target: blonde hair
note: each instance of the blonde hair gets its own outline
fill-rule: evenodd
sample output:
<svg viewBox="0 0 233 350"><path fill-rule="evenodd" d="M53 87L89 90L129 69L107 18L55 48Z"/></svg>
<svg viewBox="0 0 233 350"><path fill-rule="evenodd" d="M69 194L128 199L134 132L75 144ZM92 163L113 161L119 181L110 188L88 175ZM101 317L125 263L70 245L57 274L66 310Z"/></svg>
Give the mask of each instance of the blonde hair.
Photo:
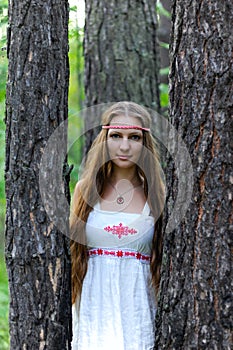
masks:
<svg viewBox="0 0 233 350"><path fill-rule="evenodd" d="M87 263L88 259L85 232L85 224L89 214L103 192L104 185L106 181L112 175L112 162L108 158L106 142L108 130L102 129L92 145L87 157L81 180L79 183L79 189L75 195L73 201L70 223L72 270L72 303L81 295L82 285L87 269ZM138 175L143 178L144 190L152 215L155 219L155 227L152 245L152 253L151 264L152 282L157 293L160 280L160 270L162 255L162 238L161 231L162 213L164 201L164 185L161 176L159 157L155 140L150 132L143 131L143 150L137 167ZM102 118L102 125L110 125L112 119L116 116L123 116L135 117L139 119L143 127L150 128L151 122L150 115L145 108L135 103L122 101L114 104L103 113ZM94 180L94 174L96 175Z"/></svg>

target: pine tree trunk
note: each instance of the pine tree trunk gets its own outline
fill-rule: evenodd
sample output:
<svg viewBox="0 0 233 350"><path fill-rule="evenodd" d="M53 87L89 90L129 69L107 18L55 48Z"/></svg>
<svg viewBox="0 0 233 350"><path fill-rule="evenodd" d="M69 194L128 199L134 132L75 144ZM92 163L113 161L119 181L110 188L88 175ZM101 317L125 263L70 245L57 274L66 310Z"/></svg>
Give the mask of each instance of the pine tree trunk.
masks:
<svg viewBox="0 0 233 350"><path fill-rule="evenodd" d="M173 2L173 22L171 48L170 99L171 104L170 111L171 122L175 127L186 144L192 160L194 182L192 199L185 217L171 233L165 233L164 242L164 255L162 272L161 293L158 310L156 349L228 349L232 349L232 311L230 311L232 300L232 274L230 262L230 227L232 223L231 210L232 195L229 188L232 183L230 172L232 164L231 132L232 128L231 116L233 108L232 93L232 39L233 5L231 0L189 1L178 1ZM176 196L177 180L174 163L170 162L167 171L168 202L165 223L171 213Z"/></svg>
<svg viewBox="0 0 233 350"><path fill-rule="evenodd" d="M46 211L45 205L41 198L39 183L39 175L41 158L45 151L46 143L55 130L67 117L68 82L69 78L68 55L68 2L59 0L53 2L41 0L33 1L9 1L9 21L8 46L9 70L7 88L6 111L6 170L5 168L7 206L6 211L6 260L9 278L10 300L10 309L9 314L11 350L34 349L70 349L71 329L71 301L69 240L56 227ZM60 156L56 154L50 154L51 168L57 167L56 161L62 161ZM55 178L54 183L54 197L59 204L59 198ZM64 227L68 228L68 213L63 211ZM63 138L64 154L66 145L66 129L64 128ZM63 181L67 198L69 201L67 182Z"/></svg>
<svg viewBox="0 0 233 350"><path fill-rule="evenodd" d="M93 106L102 103L106 103L127 100L133 101L158 111L160 107L158 83L158 58L156 6L156 0L130 1L121 0L117 1L113 0L106 1L86 0L86 13L84 47L85 63L85 84L86 106ZM92 128L96 121L96 111L92 113L88 113L88 120L86 120L86 129L90 131L86 139L86 150L87 152L96 133Z"/></svg>

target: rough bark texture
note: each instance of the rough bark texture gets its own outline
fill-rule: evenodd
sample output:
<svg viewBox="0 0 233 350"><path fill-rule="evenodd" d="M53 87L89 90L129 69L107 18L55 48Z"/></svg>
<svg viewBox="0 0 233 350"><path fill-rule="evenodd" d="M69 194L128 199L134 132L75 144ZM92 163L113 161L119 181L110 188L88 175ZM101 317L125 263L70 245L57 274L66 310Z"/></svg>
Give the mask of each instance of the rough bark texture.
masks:
<svg viewBox="0 0 233 350"><path fill-rule="evenodd" d="M11 350L21 349L70 349L71 327L70 266L69 241L56 227L47 215L41 199L39 185L39 175L40 163L47 141L58 125L67 119L67 102L69 73L68 62L68 2L59 0L53 1L38 0L34 1L24 0L16 1L9 1L9 21L8 44L9 71L7 87L6 118L6 170L5 168L7 205L6 212L6 260L9 278L10 298L10 307L9 316L11 343ZM56 167L56 162L62 162L56 151L51 157L51 168ZM59 204L59 199L56 182L54 181L54 196ZM68 227L68 213L64 213L61 208L65 226ZM64 148L66 143L66 131L64 128L63 143ZM67 182L64 188L68 198L67 186Z"/></svg>
<svg viewBox="0 0 233 350"><path fill-rule="evenodd" d="M185 218L172 233L164 235L164 255L162 273L161 294L158 311L156 349L232 349L232 277L230 257L230 228L232 224L231 208L232 202L232 194L230 187L233 181L229 171L232 165L232 123L231 118L233 109L232 92L232 40L233 4L231 0L220 1L216 0L190 1L173 1L173 22L171 46L170 98L171 104L170 112L172 124L176 127L187 146L192 160L194 175L193 197ZM170 161L167 174L168 196L167 212L165 222L170 215L176 194L177 180L174 165Z"/></svg>
<svg viewBox="0 0 233 350"><path fill-rule="evenodd" d="M86 105L87 107L102 103L113 102L124 100L129 100L157 110L158 112L160 105L159 101L158 78L158 48L156 36L157 32L156 5L156 0L140 0L134 1L126 0L86 0L86 15L84 44L85 66L85 83ZM91 129L96 117L95 113L89 114L86 123L86 130ZM89 148L95 134L93 130L87 135L86 142L86 148Z"/></svg>

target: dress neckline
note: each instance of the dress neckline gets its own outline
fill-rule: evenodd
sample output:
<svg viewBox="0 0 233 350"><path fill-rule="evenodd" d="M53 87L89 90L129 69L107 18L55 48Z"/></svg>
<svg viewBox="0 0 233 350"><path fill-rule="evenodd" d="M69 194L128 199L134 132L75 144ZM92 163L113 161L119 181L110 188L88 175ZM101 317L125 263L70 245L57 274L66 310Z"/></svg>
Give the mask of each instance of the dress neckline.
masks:
<svg viewBox="0 0 233 350"><path fill-rule="evenodd" d="M122 214L133 215L139 215L137 216L144 215L149 215L150 213L150 208L147 201L146 201L142 211L140 212L142 213L135 213L120 211L116 211L102 210L100 206L100 202L99 201L94 205L93 209L97 210L104 213L111 213L109 214L116 213L114 214L118 213L122 215Z"/></svg>

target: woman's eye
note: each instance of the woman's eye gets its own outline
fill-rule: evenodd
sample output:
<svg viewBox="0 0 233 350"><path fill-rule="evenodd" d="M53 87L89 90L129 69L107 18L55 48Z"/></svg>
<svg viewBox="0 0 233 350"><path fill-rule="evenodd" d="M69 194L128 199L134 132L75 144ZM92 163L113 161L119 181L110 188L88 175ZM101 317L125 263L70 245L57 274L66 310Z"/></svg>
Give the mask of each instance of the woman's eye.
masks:
<svg viewBox="0 0 233 350"><path fill-rule="evenodd" d="M137 141L139 141L141 138L141 136L136 134L134 135L130 135L128 136L128 140ZM112 133L114 134L110 134L109 137L112 139L116 140L122 138L122 135L121 135L117 133Z"/></svg>
<svg viewBox="0 0 233 350"><path fill-rule="evenodd" d="M135 141L138 141L142 138L138 135L133 135L132 134L131 139Z"/></svg>
<svg viewBox="0 0 233 350"><path fill-rule="evenodd" d="M112 134L109 136L113 139L121 138L120 137L120 135L118 134Z"/></svg>

